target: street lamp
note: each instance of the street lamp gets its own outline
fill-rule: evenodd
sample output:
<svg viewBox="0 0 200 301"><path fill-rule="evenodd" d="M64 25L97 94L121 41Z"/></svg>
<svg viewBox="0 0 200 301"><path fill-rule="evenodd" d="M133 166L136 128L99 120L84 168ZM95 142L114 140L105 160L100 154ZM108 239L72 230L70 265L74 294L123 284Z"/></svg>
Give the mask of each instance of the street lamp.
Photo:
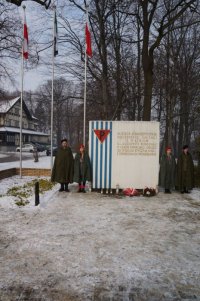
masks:
<svg viewBox="0 0 200 301"><path fill-rule="evenodd" d="M30 0L33 1L45 6L45 7L47 10L51 2L51 0ZM26 0L6 0L6 1L14 4L18 6L20 6L23 1L28 1Z"/></svg>

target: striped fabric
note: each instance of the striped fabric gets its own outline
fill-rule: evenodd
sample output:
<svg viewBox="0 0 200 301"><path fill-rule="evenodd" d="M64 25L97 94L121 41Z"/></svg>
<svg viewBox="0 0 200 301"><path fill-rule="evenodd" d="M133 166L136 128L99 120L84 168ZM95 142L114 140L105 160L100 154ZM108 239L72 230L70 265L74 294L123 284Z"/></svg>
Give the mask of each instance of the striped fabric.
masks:
<svg viewBox="0 0 200 301"><path fill-rule="evenodd" d="M91 161L92 171L93 172L92 177L92 185L93 189L111 189L112 169L112 121L90 121L89 126L89 153ZM99 137L98 136L97 132L99 132ZM98 138L101 137L102 135L102 139Z"/></svg>

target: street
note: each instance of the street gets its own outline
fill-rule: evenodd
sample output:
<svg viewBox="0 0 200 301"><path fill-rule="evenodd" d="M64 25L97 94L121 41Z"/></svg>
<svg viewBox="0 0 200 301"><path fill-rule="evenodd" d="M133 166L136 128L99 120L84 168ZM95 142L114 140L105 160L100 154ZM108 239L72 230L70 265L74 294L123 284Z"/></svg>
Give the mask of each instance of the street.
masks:
<svg viewBox="0 0 200 301"><path fill-rule="evenodd" d="M18 152L0 152L0 163L13 162L15 162L20 160L20 153ZM23 162L25 160L29 160L33 158L33 154L32 153L28 153L24 152L22 154L22 158ZM39 156L43 155L42 156L46 155L46 153L44 152L41 153L39 153Z"/></svg>

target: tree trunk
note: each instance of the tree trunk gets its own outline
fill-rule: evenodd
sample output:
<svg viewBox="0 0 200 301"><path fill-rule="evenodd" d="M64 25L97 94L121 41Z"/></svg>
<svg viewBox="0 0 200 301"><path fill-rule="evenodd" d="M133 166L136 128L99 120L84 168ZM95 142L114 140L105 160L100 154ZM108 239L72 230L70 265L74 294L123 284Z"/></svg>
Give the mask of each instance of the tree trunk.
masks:
<svg viewBox="0 0 200 301"><path fill-rule="evenodd" d="M141 120L142 113L141 111L142 107L141 102L141 50L140 33L140 27L138 19L137 20L137 41L138 39L137 46L137 107L138 109L137 120Z"/></svg>
<svg viewBox="0 0 200 301"><path fill-rule="evenodd" d="M107 80L107 76L104 74L103 73L102 80L102 103L101 101L102 107L101 116L102 120L106 120L108 117L110 109L108 106L108 97Z"/></svg>
<svg viewBox="0 0 200 301"><path fill-rule="evenodd" d="M148 55L144 58L143 59L144 80L144 100L143 117L143 121L150 121L151 119L151 108L152 98L153 80L153 57Z"/></svg>
<svg viewBox="0 0 200 301"><path fill-rule="evenodd" d="M144 31L143 35L142 56L142 64L144 75L144 97L143 118L142 116L143 121L150 121L151 119L151 107L152 99L153 79L153 50L149 49L149 33L150 25L148 19L147 5L146 8L143 13L144 15Z"/></svg>

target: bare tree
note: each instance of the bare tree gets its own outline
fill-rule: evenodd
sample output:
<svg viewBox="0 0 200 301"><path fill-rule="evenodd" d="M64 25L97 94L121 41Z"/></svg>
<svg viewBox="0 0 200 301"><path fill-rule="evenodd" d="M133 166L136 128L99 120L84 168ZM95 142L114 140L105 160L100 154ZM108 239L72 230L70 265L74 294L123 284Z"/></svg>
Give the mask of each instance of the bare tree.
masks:
<svg viewBox="0 0 200 301"><path fill-rule="evenodd" d="M170 29L172 25L177 23L177 26L179 26L178 21L183 14L188 10L193 10L192 15L194 14L194 9L193 5L196 4L196 0L184 1L186 0L180 0L175 2L170 0L166 1L160 0L151 1L147 0L139 0L140 4L141 12L137 16L141 25L143 31L142 54L142 63L144 75L144 101L143 120L147 120L147 121L151 119L151 110L152 98L153 82L154 60L154 54L155 50L159 47L161 41ZM188 24L190 24L193 22L191 17Z"/></svg>
<svg viewBox="0 0 200 301"><path fill-rule="evenodd" d="M54 120L53 122L54 126L53 131L55 137L56 135L57 145L63 137L68 137L72 144L75 130L76 132L74 121L74 112L77 106L77 100L79 100L77 87L75 87L73 83L62 78L54 80L54 113L53 111ZM35 98L36 103L37 101L37 106L35 109L35 115L40 121L40 130L50 133L51 127L50 123L51 115L52 86L52 82L47 80L47 83L41 86Z"/></svg>
<svg viewBox="0 0 200 301"><path fill-rule="evenodd" d="M14 78L13 73L15 71L12 65L13 61L15 61L19 58L20 54L21 37L19 36L21 25L21 21L18 17L18 13L16 7L7 3L5 1L0 3L0 75L1 83L5 79L10 79L12 82Z"/></svg>
<svg viewBox="0 0 200 301"><path fill-rule="evenodd" d="M194 24L190 26L182 26L171 31L164 37L160 46L156 52L155 65L154 69L155 73L155 82L153 92L153 113L157 113L157 118L161 123L161 133L163 140L162 146L169 144L173 146L176 153L180 152L183 144L188 143L194 139L194 133L196 133L198 121L200 117L198 112L200 89L198 84L200 68L199 63L200 54L199 33L199 28L197 24ZM189 16L182 17L181 17L182 24L187 24L186 18Z"/></svg>

